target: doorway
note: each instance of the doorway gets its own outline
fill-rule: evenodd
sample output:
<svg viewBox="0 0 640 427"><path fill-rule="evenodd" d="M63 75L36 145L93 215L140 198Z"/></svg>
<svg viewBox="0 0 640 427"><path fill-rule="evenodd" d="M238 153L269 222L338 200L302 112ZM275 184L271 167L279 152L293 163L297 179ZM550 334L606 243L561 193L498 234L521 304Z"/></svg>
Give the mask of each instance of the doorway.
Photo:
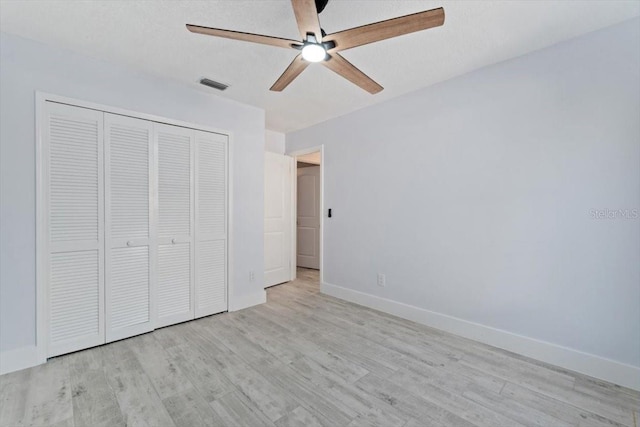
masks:
<svg viewBox="0 0 640 427"><path fill-rule="evenodd" d="M296 245L296 261L297 267L319 270L320 266L319 254L320 250L319 244L320 228L320 151L297 157L296 167L297 186Z"/></svg>
<svg viewBox="0 0 640 427"><path fill-rule="evenodd" d="M323 248L323 178L324 174L323 155L323 145L310 149L284 154L265 152L265 200L264 247L265 259L264 284L266 288L297 279L299 272L301 277L312 276L316 284L322 282Z"/></svg>
<svg viewBox="0 0 640 427"><path fill-rule="evenodd" d="M322 282L323 212L323 147L316 147L303 151L292 153L296 166L294 184L295 189L294 218L295 253L294 257L297 275L306 276L314 276L318 281Z"/></svg>

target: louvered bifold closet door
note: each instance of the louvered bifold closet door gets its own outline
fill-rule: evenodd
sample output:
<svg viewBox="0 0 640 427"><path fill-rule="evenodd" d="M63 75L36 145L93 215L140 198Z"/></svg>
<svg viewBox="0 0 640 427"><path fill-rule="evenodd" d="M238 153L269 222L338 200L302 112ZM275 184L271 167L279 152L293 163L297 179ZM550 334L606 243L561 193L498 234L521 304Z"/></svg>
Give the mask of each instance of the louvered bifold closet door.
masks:
<svg viewBox="0 0 640 427"><path fill-rule="evenodd" d="M195 316L200 317L228 310L227 301L227 155L228 137L224 135L199 131L195 131L196 138L195 165L196 205L195 209L196 229L196 257Z"/></svg>
<svg viewBox="0 0 640 427"><path fill-rule="evenodd" d="M156 328L185 321L194 318L194 243L193 239L194 229L193 223L194 219L193 207L194 199L193 167L194 155L194 131L186 128L155 123L155 136L157 160L158 212L158 228L157 319Z"/></svg>
<svg viewBox="0 0 640 427"><path fill-rule="evenodd" d="M117 115L105 114L105 217L106 253L105 259L106 277L106 338L108 342L154 330L153 316L155 300L154 289L155 252L153 210L153 177L151 165L153 165L152 122Z"/></svg>
<svg viewBox="0 0 640 427"><path fill-rule="evenodd" d="M45 248L42 253L47 306L47 358L104 343L104 312L103 289L104 283L103 244L103 113L92 110L47 102L44 111L44 122L42 138L42 176L44 183L43 206L39 207L46 215L43 232Z"/></svg>

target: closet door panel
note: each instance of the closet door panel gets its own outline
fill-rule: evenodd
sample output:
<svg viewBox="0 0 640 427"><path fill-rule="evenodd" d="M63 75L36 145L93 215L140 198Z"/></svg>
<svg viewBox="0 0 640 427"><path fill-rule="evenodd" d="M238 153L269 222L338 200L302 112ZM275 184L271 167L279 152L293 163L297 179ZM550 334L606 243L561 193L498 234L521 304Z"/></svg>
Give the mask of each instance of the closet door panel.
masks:
<svg viewBox="0 0 640 427"><path fill-rule="evenodd" d="M138 328L149 323L151 317L150 304L150 284L149 271L150 267L148 246L138 246L136 247L112 248L110 254L110 266L108 286L110 291L110 332L115 333L126 330Z"/></svg>
<svg viewBox="0 0 640 427"><path fill-rule="evenodd" d="M227 169L226 165L227 151L227 136L203 132L196 132L197 177L198 195L198 205L197 209L198 219L198 231L199 237L205 240L220 239L226 239L227 184Z"/></svg>
<svg viewBox="0 0 640 427"><path fill-rule="evenodd" d="M42 154L43 160L41 172L45 183L42 209L47 215L44 227L46 249L42 251L48 317L47 356L49 357L105 343L104 325L103 198L103 113L51 102L46 102L44 116Z"/></svg>
<svg viewBox="0 0 640 427"><path fill-rule="evenodd" d="M155 124L155 139L157 150L158 214L158 278L157 327L178 323L194 318L194 267L193 254L194 214L193 210L194 188L193 178L194 144L194 130L169 125Z"/></svg>
<svg viewBox="0 0 640 427"><path fill-rule="evenodd" d="M180 244L159 245L158 254L158 327L193 319L192 302L191 248L189 243L178 243Z"/></svg>
<svg viewBox="0 0 640 427"><path fill-rule="evenodd" d="M209 315L227 310L226 281L226 244L225 240L199 241L198 266L198 279L197 283L198 295L197 317Z"/></svg>
<svg viewBox="0 0 640 427"><path fill-rule="evenodd" d="M50 320L50 335L53 343L59 343L82 336L97 336L100 332L99 288L95 284L99 283L100 262L97 250L88 250L86 251L62 252L51 254L51 266L50 287L51 291L50 300L51 313Z"/></svg>
<svg viewBox="0 0 640 427"><path fill-rule="evenodd" d="M195 316L200 317L228 310L227 299L227 152L228 137L224 135L196 131L196 257L196 298Z"/></svg>
<svg viewBox="0 0 640 427"><path fill-rule="evenodd" d="M153 330L154 278L155 254L152 240L154 235L153 208L153 165L152 122L105 113L105 143L106 259L106 340L109 342Z"/></svg>

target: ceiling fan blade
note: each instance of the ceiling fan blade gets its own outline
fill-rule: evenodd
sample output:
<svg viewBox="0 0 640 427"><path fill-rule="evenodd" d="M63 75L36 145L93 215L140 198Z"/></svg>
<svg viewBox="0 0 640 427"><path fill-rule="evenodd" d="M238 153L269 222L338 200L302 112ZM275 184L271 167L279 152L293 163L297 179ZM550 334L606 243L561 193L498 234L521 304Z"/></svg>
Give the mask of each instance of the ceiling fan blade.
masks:
<svg viewBox="0 0 640 427"><path fill-rule="evenodd" d="M321 30L315 0L291 0L292 5L302 40L306 40L307 36L307 33L313 33L317 41L320 42L322 38Z"/></svg>
<svg viewBox="0 0 640 427"><path fill-rule="evenodd" d="M302 59L301 53L300 53L292 62L270 89L272 91L280 92L288 86L310 63Z"/></svg>
<svg viewBox="0 0 640 427"><path fill-rule="evenodd" d="M337 53L331 54L331 58L320 63L363 89L372 94L378 93L384 89L377 83L349 62L343 57Z"/></svg>
<svg viewBox="0 0 640 427"><path fill-rule="evenodd" d="M302 44L298 41L292 40L256 34L220 29L187 24L186 26L189 31L195 33L231 39L255 43L287 48L291 48Z"/></svg>
<svg viewBox="0 0 640 427"><path fill-rule="evenodd" d="M403 16L358 27L342 31L325 36L324 42L332 41L337 45L328 52L336 51L340 51L374 42L383 40L443 25L445 16L443 7Z"/></svg>

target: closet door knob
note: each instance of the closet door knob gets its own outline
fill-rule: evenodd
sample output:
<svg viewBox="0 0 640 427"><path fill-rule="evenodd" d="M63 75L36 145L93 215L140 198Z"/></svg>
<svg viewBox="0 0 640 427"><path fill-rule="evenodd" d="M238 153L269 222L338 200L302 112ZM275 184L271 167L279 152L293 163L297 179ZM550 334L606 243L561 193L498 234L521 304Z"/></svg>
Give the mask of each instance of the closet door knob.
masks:
<svg viewBox="0 0 640 427"><path fill-rule="evenodd" d="M171 241L172 244L175 244L177 242L175 238L174 237Z"/></svg>
<svg viewBox="0 0 640 427"><path fill-rule="evenodd" d="M127 241L127 246L132 246L133 245L133 241Z"/></svg>

